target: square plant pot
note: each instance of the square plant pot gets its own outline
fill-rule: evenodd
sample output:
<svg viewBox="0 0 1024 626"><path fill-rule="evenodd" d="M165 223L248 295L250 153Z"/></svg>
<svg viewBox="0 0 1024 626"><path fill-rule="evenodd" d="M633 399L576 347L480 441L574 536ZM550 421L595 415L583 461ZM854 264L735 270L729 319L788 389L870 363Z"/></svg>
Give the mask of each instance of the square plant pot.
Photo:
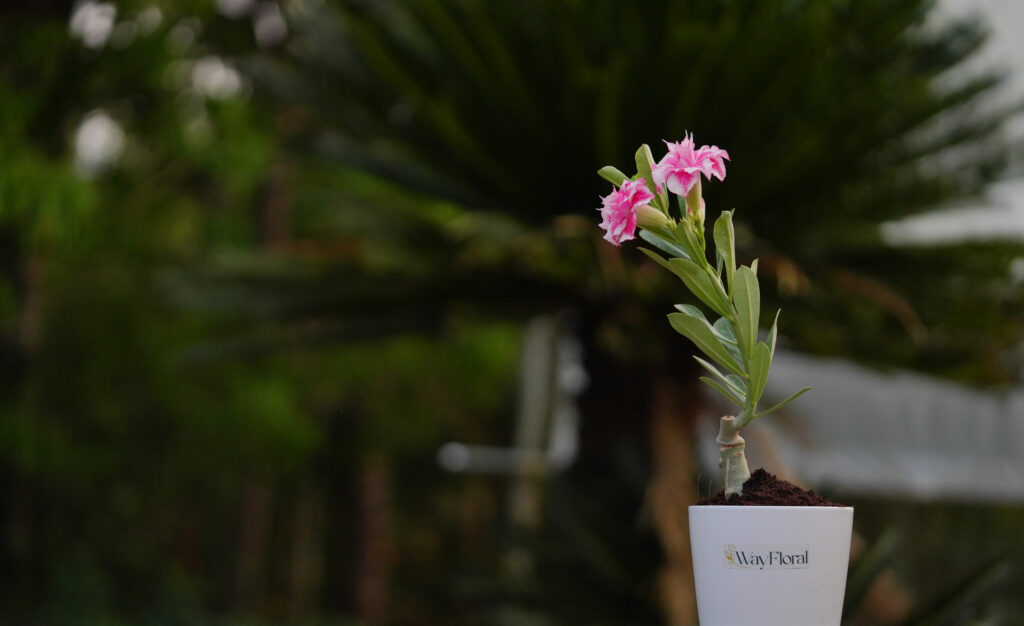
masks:
<svg viewBox="0 0 1024 626"><path fill-rule="evenodd" d="M853 508L825 506L689 506L689 522L700 626L838 626L841 620L852 532Z"/></svg>

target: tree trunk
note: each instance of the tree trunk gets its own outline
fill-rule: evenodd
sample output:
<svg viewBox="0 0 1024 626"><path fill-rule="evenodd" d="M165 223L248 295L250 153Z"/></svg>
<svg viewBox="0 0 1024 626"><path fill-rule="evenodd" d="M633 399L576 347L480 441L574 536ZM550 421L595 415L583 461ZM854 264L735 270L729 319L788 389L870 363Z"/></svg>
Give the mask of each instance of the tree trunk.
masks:
<svg viewBox="0 0 1024 626"><path fill-rule="evenodd" d="M698 500L693 452L693 425L702 402L702 395L694 380L682 389L678 383L665 377L659 377L654 384L651 429L650 433L653 465L653 474L648 489L648 500L656 532L664 549L666 559L657 579L658 597L667 623L673 626L697 625L697 613L689 537L688 506Z"/></svg>
<svg viewBox="0 0 1024 626"><path fill-rule="evenodd" d="M263 482L255 479L246 486L242 497L236 573L235 607L241 612L253 612L258 610L259 599L266 593L268 577L268 564L272 525L273 501L273 491Z"/></svg>
<svg viewBox="0 0 1024 626"><path fill-rule="evenodd" d="M389 581L394 552L393 535L391 527L391 479L389 461L381 452L369 452L364 455L361 474L359 511L360 519L360 554L358 570L356 574L356 614L366 625L373 626L387 623L391 609L391 599Z"/></svg>
<svg viewBox="0 0 1024 626"><path fill-rule="evenodd" d="M322 492L309 484L299 490L295 497L293 515L290 562L288 578L288 614L294 619L310 614L316 608L323 572L323 525L324 517Z"/></svg>

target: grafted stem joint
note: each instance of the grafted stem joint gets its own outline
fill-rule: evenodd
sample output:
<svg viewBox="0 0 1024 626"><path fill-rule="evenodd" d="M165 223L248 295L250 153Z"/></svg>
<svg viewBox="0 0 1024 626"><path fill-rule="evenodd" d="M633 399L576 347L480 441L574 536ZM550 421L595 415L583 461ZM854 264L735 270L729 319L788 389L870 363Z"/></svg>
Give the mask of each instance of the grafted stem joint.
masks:
<svg viewBox="0 0 1024 626"><path fill-rule="evenodd" d="M736 418L732 416L723 416L720 420L720 428L716 440L720 447L720 466L723 470L725 479L725 494L726 498L734 494L742 495L743 484L750 478L750 473L745 456L745 440L740 436Z"/></svg>

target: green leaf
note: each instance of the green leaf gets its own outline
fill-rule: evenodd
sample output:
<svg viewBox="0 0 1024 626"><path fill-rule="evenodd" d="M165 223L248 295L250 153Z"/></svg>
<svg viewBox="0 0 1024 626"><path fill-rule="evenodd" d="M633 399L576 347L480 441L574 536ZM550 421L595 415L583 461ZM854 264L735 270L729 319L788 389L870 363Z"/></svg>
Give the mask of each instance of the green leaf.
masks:
<svg viewBox="0 0 1024 626"><path fill-rule="evenodd" d="M717 253L723 261L729 292L730 294L733 288L734 275L736 267L735 254L735 239L734 228L732 219L733 211L723 211L714 226L713 233Z"/></svg>
<svg viewBox="0 0 1024 626"><path fill-rule="evenodd" d="M758 280L751 267L742 266L736 270L735 281L732 290L732 300L737 316L735 327L740 349L743 354L749 356L752 351L757 336L760 311L760 298Z"/></svg>
<svg viewBox="0 0 1024 626"><path fill-rule="evenodd" d="M712 331L728 352L737 363L744 363L743 357L736 344L736 339L728 320L723 317L710 326ZM684 304L678 304L674 307L680 311L707 321L702 311L695 306ZM746 386L744 382L743 388L745 393Z"/></svg>
<svg viewBox="0 0 1024 626"><path fill-rule="evenodd" d="M702 376L698 379L721 393L739 406L743 406L743 400L737 397L727 388L713 379L706 376Z"/></svg>
<svg viewBox="0 0 1024 626"><path fill-rule="evenodd" d="M727 382L745 395L747 393L748 389L746 382L743 378L738 376L734 374L730 374L726 376Z"/></svg>
<svg viewBox="0 0 1024 626"><path fill-rule="evenodd" d="M609 165L601 168L597 174L617 187L621 187L624 181L628 180L627 176L615 167Z"/></svg>
<svg viewBox="0 0 1024 626"><path fill-rule="evenodd" d="M675 243L668 241L654 233L645 229L640 229L639 234L640 238L673 257L690 259L686 251ZM665 269L672 269L667 267Z"/></svg>
<svg viewBox="0 0 1024 626"><path fill-rule="evenodd" d="M690 258L696 263L699 259L702 264L706 265L706 258L704 253L704 249L701 245L688 220L684 219L679 222L674 232L677 241L688 253Z"/></svg>
<svg viewBox="0 0 1024 626"><path fill-rule="evenodd" d="M635 162L639 176L643 177L649 190L655 195L660 206L662 199L653 178L652 169L654 165L654 160L650 149L647 144L642 144L635 154ZM661 206L662 209L667 211L667 207Z"/></svg>
<svg viewBox="0 0 1024 626"><path fill-rule="evenodd" d="M670 265L668 260L667 260L657 253L645 248L639 248L641 252L642 252L657 263L670 272L675 273L674 268Z"/></svg>
<svg viewBox="0 0 1024 626"><path fill-rule="evenodd" d="M679 311L702 320L710 327L710 323L707 320L703 312L698 308L692 305L686 304L677 304L673 306Z"/></svg>
<svg viewBox="0 0 1024 626"><path fill-rule="evenodd" d="M668 261L672 271L681 278L690 290L703 302L713 310L723 316L729 316L731 312L728 303L728 298L719 282L691 260L679 258L675 258Z"/></svg>
<svg viewBox="0 0 1024 626"><path fill-rule="evenodd" d="M702 351L717 363L736 374L744 375L742 368L739 364L718 340L705 320L682 313L672 313L667 316L670 323L675 330L689 339Z"/></svg>
<svg viewBox="0 0 1024 626"><path fill-rule="evenodd" d="M763 342L759 342L752 351L749 365L750 371L748 372L750 381L747 395L748 405L750 409L754 408L759 400L764 390L768 376L772 357L768 345Z"/></svg>
<svg viewBox="0 0 1024 626"><path fill-rule="evenodd" d="M732 325L728 319L724 317L722 317L715 322L712 327L719 339L737 346L737 340Z"/></svg>
<svg viewBox="0 0 1024 626"><path fill-rule="evenodd" d="M805 387L790 396L781 402L766 410L758 413L753 416L755 418L770 414L781 409L811 389L810 387Z"/></svg>
<svg viewBox="0 0 1024 626"><path fill-rule="evenodd" d="M768 334L767 343L770 349L771 355L774 356L777 336L777 328L778 320L782 309L778 309L776 313L773 323Z"/></svg>
<svg viewBox="0 0 1024 626"><path fill-rule="evenodd" d="M744 400L746 392L746 384L740 376L733 374L724 374L711 363L697 356L693 358L719 381L725 385L739 400Z"/></svg>

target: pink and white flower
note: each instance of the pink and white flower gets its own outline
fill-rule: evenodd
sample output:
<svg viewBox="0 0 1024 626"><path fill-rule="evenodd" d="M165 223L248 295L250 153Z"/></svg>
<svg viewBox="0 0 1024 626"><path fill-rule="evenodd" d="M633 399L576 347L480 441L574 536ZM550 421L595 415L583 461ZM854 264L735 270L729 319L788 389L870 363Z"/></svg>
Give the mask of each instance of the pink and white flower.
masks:
<svg viewBox="0 0 1024 626"><path fill-rule="evenodd" d="M653 168L652 173L655 184L661 187L667 184L669 191L680 196L686 196L697 183L701 174L710 180L712 176L723 182L726 174L724 160L729 160L729 154L716 146L701 146L698 150L695 146L692 135L688 134L681 142L672 143L665 141L669 151Z"/></svg>
<svg viewBox="0 0 1024 626"><path fill-rule="evenodd" d="M621 187L602 199L603 205L600 209L603 220L599 226L607 231L603 238L618 247L621 242L634 239L637 225L637 211L642 207L647 205L655 196L649 189L646 182L642 177L635 181L629 180L625 181Z"/></svg>

